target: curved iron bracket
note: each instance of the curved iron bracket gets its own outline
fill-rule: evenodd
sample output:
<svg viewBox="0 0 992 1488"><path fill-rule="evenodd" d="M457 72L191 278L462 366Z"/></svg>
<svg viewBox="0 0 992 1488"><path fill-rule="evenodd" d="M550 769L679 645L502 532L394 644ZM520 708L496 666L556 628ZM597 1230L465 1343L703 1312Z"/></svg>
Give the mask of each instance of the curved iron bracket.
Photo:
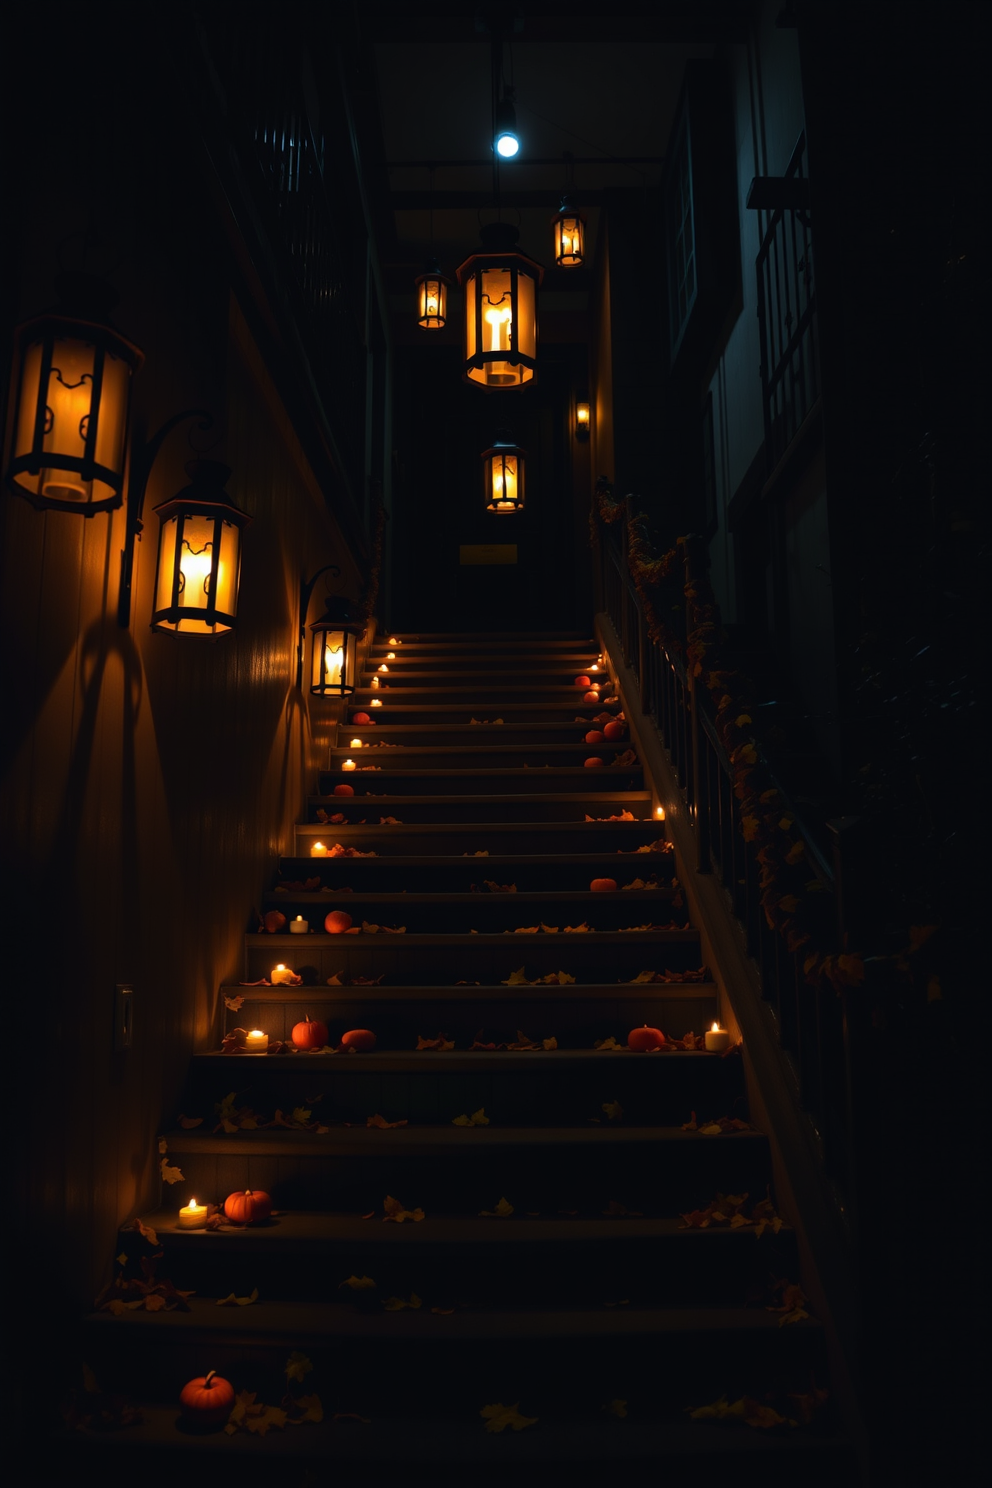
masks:
<svg viewBox="0 0 992 1488"><path fill-rule="evenodd" d="M332 571L336 577L340 577L341 571L338 565L330 563L317 570L311 579L301 584L300 601L296 688L301 691L303 682L303 669L305 649L305 634L307 614L313 591L318 581L324 574Z"/></svg>

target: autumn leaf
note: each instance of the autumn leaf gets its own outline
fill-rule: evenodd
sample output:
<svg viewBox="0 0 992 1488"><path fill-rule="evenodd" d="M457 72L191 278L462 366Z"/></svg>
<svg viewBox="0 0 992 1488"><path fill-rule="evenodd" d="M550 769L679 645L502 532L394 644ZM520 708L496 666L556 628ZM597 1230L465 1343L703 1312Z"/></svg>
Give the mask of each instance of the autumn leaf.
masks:
<svg viewBox="0 0 992 1488"><path fill-rule="evenodd" d="M622 1119L623 1113L623 1109L618 1101L603 1103L601 1108L610 1121L618 1121Z"/></svg>
<svg viewBox="0 0 992 1488"><path fill-rule="evenodd" d="M339 1289L346 1287L354 1293L365 1290L375 1290L377 1285L373 1279L365 1275L359 1277L353 1274L339 1284Z"/></svg>
<svg viewBox="0 0 992 1488"><path fill-rule="evenodd" d="M387 1196L384 1202L384 1222L392 1221L398 1223L402 1223L408 1220L415 1222L420 1222L425 1218L424 1211L419 1207L411 1211L405 1208L398 1200L391 1196Z"/></svg>
<svg viewBox="0 0 992 1488"><path fill-rule="evenodd" d="M297 1400L290 1396L284 1397L284 1406L287 1410L287 1424L304 1424L308 1423L319 1424L324 1418L324 1410L320 1397L316 1394L300 1396Z"/></svg>
<svg viewBox="0 0 992 1488"><path fill-rule="evenodd" d="M296 1380L301 1383L313 1368L312 1362L306 1355L299 1351L292 1351L284 1367L284 1372L288 1381Z"/></svg>
<svg viewBox="0 0 992 1488"><path fill-rule="evenodd" d="M511 971L510 976L500 984L510 986L523 985L532 985L526 977L524 965L514 971Z"/></svg>
<svg viewBox="0 0 992 1488"><path fill-rule="evenodd" d="M620 1050L623 1046L612 1036L599 1041L594 1044L594 1049L603 1051L610 1050Z"/></svg>
<svg viewBox="0 0 992 1488"><path fill-rule="evenodd" d="M441 1032L435 1039L428 1039L419 1034L416 1051L432 1051L449 1052L453 1050L455 1046L454 1040L447 1040Z"/></svg>
<svg viewBox="0 0 992 1488"><path fill-rule="evenodd" d="M422 1299L415 1293L411 1293L409 1301L395 1296L384 1299L383 1308L388 1311L395 1312L403 1310L419 1310L422 1306Z"/></svg>
<svg viewBox="0 0 992 1488"><path fill-rule="evenodd" d="M557 1049L558 1047L557 1039L553 1036L542 1040L542 1048L546 1051L552 1051Z"/></svg>
<svg viewBox="0 0 992 1488"><path fill-rule="evenodd" d="M514 1212L514 1207L504 1196L500 1200L493 1211L480 1211L481 1217L488 1217L509 1218Z"/></svg>
<svg viewBox="0 0 992 1488"><path fill-rule="evenodd" d="M404 1119L392 1122L388 1121L378 1113L367 1118L366 1124L367 1128L376 1128L385 1130L405 1127L408 1123L408 1119Z"/></svg>
<svg viewBox="0 0 992 1488"><path fill-rule="evenodd" d="M181 1113L178 1119L178 1123L183 1129L188 1130L194 1129L203 1123L204 1118L201 1117L197 1118L188 1117Z"/></svg>
<svg viewBox="0 0 992 1488"><path fill-rule="evenodd" d="M550 983L556 982L560 985L571 985L575 983L576 979L574 976L564 971L559 970L557 973L551 973L541 979L543 982Z"/></svg>
<svg viewBox="0 0 992 1488"><path fill-rule="evenodd" d="M128 1259L127 1253L121 1252L114 1260L122 1267L126 1266Z"/></svg>
<svg viewBox="0 0 992 1488"><path fill-rule="evenodd" d="M574 926L569 925L564 927L564 933L590 933L591 928L587 922L584 921L579 924Z"/></svg>
<svg viewBox="0 0 992 1488"><path fill-rule="evenodd" d="M492 1433L501 1433L508 1428L518 1432L537 1423L538 1418L528 1418L519 1413L519 1401L510 1406L505 1406L500 1402L483 1407L479 1414L486 1420L486 1431Z"/></svg>
<svg viewBox="0 0 992 1488"><path fill-rule="evenodd" d="M146 1225L140 1218L136 1218L133 1222L133 1227L141 1236L145 1240L154 1247L157 1247L159 1243L156 1229L150 1225Z"/></svg>
<svg viewBox="0 0 992 1488"><path fill-rule="evenodd" d="M541 922L540 927L540 931L547 934L555 934L559 933L559 927L555 926L551 926Z"/></svg>
<svg viewBox="0 0 992 1488"><path fill-rule="evenodd" d="M504 933L523 934L537 934L540 927L536 925L529 927L518 927L513 931Z"/></svg>
<svg viewBox="0 0 992 1488"><path fill-rule="evenodd" d="M728 1404L727 1397L723 1396L711 1404L698 1407L688 1412L691 1420L705 1420L709 1419L724 1420L728 1419L743 1420L744 1416L744 1398L739 1399L732 1405Z"/></svg>
<svg viewBox="0 0 992 1488"><path fill-rule="evenodd" d="M248 1411L244 1423L245 1427L249 1433L264 1437L270 1429L283 1429L287 1421L287 1412L280 1407L272 1406L264 1406L260 1408L255 1407Z"/></svg>
<svg viewBox="0 0 992 1488"><path fill-rule="evenodd" d="M601 1406L601 1410L622 1420L628 1416L627 1401L623 1399L616 1398L606 1402Z"/></svg>
<svg viewBox="0 0 992 1488"><path fill-rule="evenodd" d="M172 1185L185 1180L182 1171L176 1166L169 1164L168 1159L163 1157L160 1162L160 1171L162 1180L166 1183Z"/></svg>
<svg viewBox="0 0 992 1488"><path fill-rule="evenodd" d="M236 1296L234 1292L230 1293L227 1297L217 1300L215 1306L235 1306L242 1307L250 1305L258 1300L258 1289L254 1288L250 1295L241 1297Z"/></svg>
<svg viewBox="0 0 992 1488"><path fill-rule="evenodd" d="M487 1126L489 1123L489 1119L486 1115L483 1107L469 1115L463 1114L453 1120L452 1124L462 1127L472 1127Z"/></svg>

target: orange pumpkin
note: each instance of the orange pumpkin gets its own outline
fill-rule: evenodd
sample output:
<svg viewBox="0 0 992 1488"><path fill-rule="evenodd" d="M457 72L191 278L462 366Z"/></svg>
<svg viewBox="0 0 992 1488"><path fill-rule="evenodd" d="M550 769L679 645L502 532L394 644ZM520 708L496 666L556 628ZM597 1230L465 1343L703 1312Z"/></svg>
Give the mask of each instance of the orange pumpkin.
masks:
<svg viewBox="0 0 992 1488"><path fill-rule="evenodd" d="M591 678L586 675L580 675L575 678L575 686L579 687L588 688L591 686Z"/></svg>
<svg viewBox="0 0 992 1488"><path fill-rule="evenodd" d="M341 797L352 797L355 793L353 787L346 783L339 783L334 786L333 791L333 795Z"/></svg>
<svg viewBox="0 0 992 1488"><path fill-rule="evenodd" d="M345 933L352 926L352 917L345 912L338 910L331 910L325 918L324 927L327 933L334 935Z"/></svg>
<svg viewBox="0 0 992 1488"><path fill-rule="evenodd" d="M614 879L607 877L593 879L590 884L590 892L613 892L617 890L617 883Z"/></svg>
<svg viewBox="0 0 992 1488"><path fill-rule="evenodd" d="M181 1410L188 1426L209 1429L225 1423L234 1404L235 1392L230 1382L217 1375L215 1371L210 1371L206 1376L193 1378L183 1388L180 1395Z"/></svg>
<svg viewBox="0 0 992 1488"><path fill-rule="evenodd" d="M362 710L354 714L352 718L352 723L356 725L368 725L372 723L370 715Z"/></svg>
<svg viewBox="0 0 992 1488"><path fill-rule="evenodd" d="M263 922L266 932L274 934L281 932L287 924L286 916L282 912L275 910L271 910L266 913L263 918Z"/></svg>
<svg viewBox="0 0 992 1488"><path fill-rule="evenodd" d="M344 1032L339 1043L342 1049L352 1049L359 1052L366 1052L374 1049L376 1042L376 1035L370 1029L355 1029Z"/></svg>
<svg viewBox="0 0 992 1488"><path fill-rule="evenodd" d="M325 1023L315 1020L310 1020L307 1015L304 1020L295 1024L292 1031L292 1041L298 1049L307 1050L323 1048L328 1044L328 1029Z"/></svg>
<svg viewBox="0 0 992 1488"><path fill-rule="evenodd" d="M615 741L623 738L625 731L624 725L616 720L611 720L604 725L603 733L607 740Z"/></svg>
<svg viewBox="0 0 992 1488"><path fill-rule="evenodd" d="M271 1215L272 1203L270 1195L263 1191L246 1190L232 1193L224 1200L224 1215L233 1222L247 1225L268 1219Z"/></svg>
<svg viewBox="0 0 992 1488"><path fill-rule="evenodd" d="M657 1049L663 1047L665 1043L665 1037L661 1030L644 1025L629 1032L628 1037L628 1049L641 1052Z"/></svg>
<svg viewBox="0 0 992 1488"><path fill-rule="evenodd" d="M594 756L586 759L584 763L586 768L600 768L604 766L604 762L602 758Z"/></svg>
<svg viewBox="0 0 992 1488"><path fill-rule="evenodd" d="M595 744L603 742L605 736L603 731L598 730L591 730L584 735L584 742L591 744Z"/></svg>
<svg viewBox="0 0 992 1488"><path fill-rule="evenodd" d="M599 702L599 694L590 690L584 694L583 700L587 703L595 703Z"/></svg>

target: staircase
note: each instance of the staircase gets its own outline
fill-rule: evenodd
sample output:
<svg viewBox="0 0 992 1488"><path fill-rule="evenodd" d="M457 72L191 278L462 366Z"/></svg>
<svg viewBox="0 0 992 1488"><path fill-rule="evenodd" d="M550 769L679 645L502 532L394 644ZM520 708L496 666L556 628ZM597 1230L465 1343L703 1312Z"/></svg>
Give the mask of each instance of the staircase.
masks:
<svg viewBox="0 0 992 1488"><path fill-rule="evenodd" d="M193 1293L185 1309L96 1311L86 1322L86 1355L102 1387L138 1399L143 1420L116 1433L75 1433L72 1450L151 1482L175 1482L186 1465L237 1471L241 1482L431 1483L543 1482L556 1466L578 1483L606 1482L614 1463L691 1473L693 1483L837 1484L847 1459L824 1411L804 1429L689 1418L689 1410L720 1399L781 1402L827 1382L821 1327L811 1318L781 1326L770 1282L799 1280L795 1241L790 1229L686 1225L680 1217L727 1193L763 1200L771 1184L766 1137L749 1128L704 1135L685 1123L748 1118L741 1057L686 1050L628 1051L628 1030L647 1024L682 1042L717 1018L716 988L701 973L698 931L688 925L654 800L625 738L586 744L597 715L620 711L592 640L555 635L399 636L375 646L349 709L374 721L345 727L264 908L309 921L310 934L247 934L243 985L224 987L227 1049L195 1055L181 1124L166 1132L167 1163L183 1173L144 1222L157 1232L156 1274ZM176 1400L185 1381L212 1369L276 1407L288 1391L284 1365L295 1350L313 1365L289 1396L320 1395L324 1420L253 1433L191 1435L179 1427ZM244 1054L233 1029L262 1029L274 1045L307 1015L327 1023L333 1046L352 1027L375 1031L373 1052ZM270 1192L278 1212L268 1225L180 1231L178 1207L248 1189ZM128 1275L156 1248L129 1228L119 1236ZM300 986L257 985L280 962L303 976ZM343 909L360 933L325 934L324 915ZM603 680L599 703L573 682L581 674ZM386 1220L386 1196L422 1219ZM592 879L615 879L616 891L590 892ZM498 1403L520 1411L499 1427Z"/></svg>

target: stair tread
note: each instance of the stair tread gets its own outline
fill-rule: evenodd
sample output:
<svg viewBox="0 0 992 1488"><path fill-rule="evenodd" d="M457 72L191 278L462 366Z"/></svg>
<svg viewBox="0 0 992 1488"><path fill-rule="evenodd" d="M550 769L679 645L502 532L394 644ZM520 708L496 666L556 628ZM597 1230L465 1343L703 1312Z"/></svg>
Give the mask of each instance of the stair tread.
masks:
<svg viewBox="0 0 992 1488"><path fill-rule="evenodd" d="M629 903L642 904L648 901L671 901L680 890L658 886L637 889L594 892L587 890L518 890L511 892L480 892L445 890L430 892L406 891L352 890L346 895L340 890L327 889L320 892L293 893L293 899L303 902L323 902L327 897L344 898L347 903L372 903L388 905L428 905L434 903L476 905L480 903L498 902L546 904L577 901L582 905Z"/></svg>
<svg viewBox="0 0 992 1488"><path fill-rule="evenodd" d="M544 1148L571 1149L584 1146L636 1147L650 1145L728 1144L762 1146L767 1142L762 1133L751 1131L708 1137L676 1127L608 1125L520 1127L496 1126L466 1128L424 1125L385 1130L360 1126L333 1125L326 1135L283 1128L257 1130L244 1134L216 1135L176 1129L166 1133L170 1158L181 1153L224 1154L271 1154L290 1155L323 1153L392 1156L463 1151L471 1147L481 1150Z"/></svg>
<svg viewBox="0 0 992 1488"><path fill-rule="evenodd" d="M576 983L565 984L526 984L510 987L505 984L455 985L349 985L292 987L252 986L245 984L223 984L220 990L225 995L241 995L246 1001L277 1004L306 1002L315 1005L321 1002L429 1002L440 1001L541 1003L547 1001L573 1002L577 1000L638 1000L653 1001L688 998L708 1001L716 998L717 986L710 982L629 983Z"/></svg>
<svg viewBox="0 0 992 1488"><path fill-rule="evenodd" d="M432 1073L513 1070L592 1064L615 1065L651 1058L659 1065L675 1061L719 1061L723 1055L701 1051L672 1050L651 1056L624 1048L615 1051L560 1047L555 1050L512 1051L454 1050L448 1052L383 1049L352 1055L345 1053L338 1055L332 1051L308 1054L293 1053L260 1055L245 1053L224 1054L219 1051L203 1051L192 1056L199 1063L221 1062L228 1067L232 1060L264 1061L275 1068L300 1065L301 1060L318 1060L318 1068L345 1069L350 1073L411 1072L422 1069Z"/></svg>
<svg viewBox="0 0 992 1488"><path fill-rule="evenodd" d="M558 943L572 944L573 938L583 944L621 944L636 943L656 944L698 941L699 931L691 926L672 929L656 928L642 930L622 929L613 931L559 932L561 939ZM502 946L517 932L507 930L500 932L404 933L402 943L411 948L439 945L464 945L490 948L497 944ZM311 932L305 937L289 934L248 933L245 937L245 945L253 950L266 945L281 949L302 948L300 943L325 949L335 944L354 945L359 937L332 935L321 932ZM397 936L388 932L362 934L359 943L365 947L371 944L396 943ZM554 937L538 931L532 938L530 934L520 936L521 942L539 941L544 946Z"/></svg>

